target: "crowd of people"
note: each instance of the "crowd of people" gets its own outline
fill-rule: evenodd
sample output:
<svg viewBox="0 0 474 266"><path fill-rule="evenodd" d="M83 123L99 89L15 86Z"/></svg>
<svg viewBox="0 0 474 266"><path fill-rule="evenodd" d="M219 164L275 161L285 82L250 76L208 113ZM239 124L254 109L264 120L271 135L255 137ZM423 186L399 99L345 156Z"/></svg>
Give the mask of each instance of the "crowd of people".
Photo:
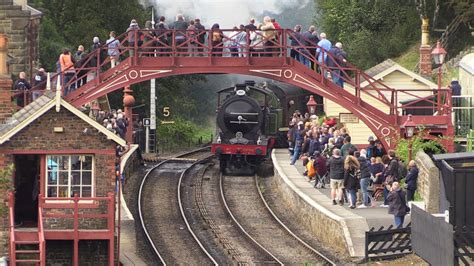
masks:
<svg viewBox="0 0 474 266"><path fill-rule="evenodd" d="M125 139L129 122L127 118L121 109L116 110L112 110L109 112L107 112L100 110L95 117L91 112L90 116L110 131L113 132L122 138Z"/></svg>
<svg viewBox="0 0 474 266"><path fill-rule="evenodd" d="M308 182L314 182L316 188L323 188L329 184L331 191L330 197L334 205L348 203L349 209L374 207L377 196L383 196L383 202L379 207L388 207L390 213L396 215L396 225L401 226L405 214L404 209L407 201L413 201L417 185L418 169L414 160L408 162L408 170L403 162L398 158L393 150L385 151L382 143L372 137L368 137L368 145L362 149L351 143L351 137L345 128L338 127L335 119L327 119L320 122L318 117L307 113L303 116L300 112L296 110L289 124L288 138L290 158L290 164L294 165L297 161L301 161L306 169L305 174ZM403 179L406 184L406 192L400 188L400 183Z"/></svg>

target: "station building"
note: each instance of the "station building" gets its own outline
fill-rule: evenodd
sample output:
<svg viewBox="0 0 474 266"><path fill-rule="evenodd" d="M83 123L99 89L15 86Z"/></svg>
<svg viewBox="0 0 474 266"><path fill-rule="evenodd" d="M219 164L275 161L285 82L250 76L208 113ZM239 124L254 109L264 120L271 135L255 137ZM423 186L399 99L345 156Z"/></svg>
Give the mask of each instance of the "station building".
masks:
<svg viewBox="0 0 474 266"><path fill-rule="evenodd" d="M8 256L11 265L23 263L45 265L78 265L80 260L81 265L113 265L115 256L115 236L117 232L115 224L115 181L116 149L118 145L125 146L125 141L61 98L60 94L46 90L45 94L17 112L11 101L11 80L4 60L0 60L0 169L8 172L9 167L14 167L9 176L0 177L0 187L2 196L0 227L0 256ZM0 59L5 59L6 47L0 47Z"/></svg>

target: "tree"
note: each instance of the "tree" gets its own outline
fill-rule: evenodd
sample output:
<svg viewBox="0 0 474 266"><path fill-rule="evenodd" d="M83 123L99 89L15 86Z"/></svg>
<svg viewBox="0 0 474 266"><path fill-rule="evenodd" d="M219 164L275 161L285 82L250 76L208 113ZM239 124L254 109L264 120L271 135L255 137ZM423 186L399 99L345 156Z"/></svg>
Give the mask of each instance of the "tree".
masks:
<svg viewBox="0 0 474 266"><path fill-rule="evenodd" d="M103 43L108 37L109 31L125 32L132 18L136 19L143 24L147 18L151 17L151 10L145 10L138 0L103 0L99 1L81 0L32 0L30 4L44 13L44 17L40 26L40 64L49 71L56 71L55 64L60 54L65 47L75 51L80 44L87 48L91 46L93 37L98 36Z"/></svg>
<svg viewBox="0 0 474 266"><path fill-rule="evenodd" d="M342 42L345 49L348 53L350 60L362 69L366 69L388 58L398 56L406 50L407 48L418 40L420 31L418 15L413 1L405 0L397 1L381 0L367 0L363 1L351 0L315 0L319 11L316 18L316 23L327 35L332 42Z"/></svg>

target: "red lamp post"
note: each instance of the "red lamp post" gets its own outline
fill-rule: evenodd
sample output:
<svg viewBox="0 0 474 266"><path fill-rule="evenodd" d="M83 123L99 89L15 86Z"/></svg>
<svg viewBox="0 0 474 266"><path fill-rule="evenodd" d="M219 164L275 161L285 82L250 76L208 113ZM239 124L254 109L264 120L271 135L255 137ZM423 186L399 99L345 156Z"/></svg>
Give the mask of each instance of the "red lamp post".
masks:
<svg viewBox="0 0 474 266"><path fill-rule="evenodd" d="M310 95L309 101L308 101L306 105L307 105L307 108L311 116L312 115L316 113L316 108L317 104L315 100L314 101L314 96L312 95Z"/></svg>
<svg viewBox="0 0 474 266"><path fill-rule="evenodd" d="M408 162L412 160L412 140L411 140L414 134L414 132L417 124L412 121L412 116L413 115L409 114L407 119L401 127L405 129L405 133L407 140L408 138Z"/></svg>
<svg viewBox="0 0 474 266"><path fill-rule="evenodd" d="M441 89L442 71L442 67L444 63L447 52L446 51L441 45L440 41L438 41L435 48L432 50L431 54L436 65L438 65L438 86L437 101L437 105L438 115L441 115L441 95L440 91Z"/></svg>
<svg viewBox="0 0 474 266"><path fill-rule="evenodd" d="M98 116L100 109L99 104L95 101L93 101L91 105L90 111L91 109L91 115L93 116L94 120L96 120Z"/></svg>

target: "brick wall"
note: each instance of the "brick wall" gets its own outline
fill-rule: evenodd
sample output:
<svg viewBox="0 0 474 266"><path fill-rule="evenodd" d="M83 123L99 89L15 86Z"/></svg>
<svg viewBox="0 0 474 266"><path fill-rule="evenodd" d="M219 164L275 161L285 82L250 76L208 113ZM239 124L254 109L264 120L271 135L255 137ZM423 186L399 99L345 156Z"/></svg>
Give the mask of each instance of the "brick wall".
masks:
<svg viewBox="0 0 474 266"><path fill-rule="evenodd" d="M420 73L422 76L429 77L431 78L432 72L431 50L431 47L428 45L422 45L419 50L420 54L420 62L419 60L420 68Z"/></svg>
<svg viewBox="0 0 474 266"><path fill-rule="evenodd" d="M108 241L79 241L79 265L108 265ZM73 265L73 241L47 241L46 264L49 265Z"/></svg>
<svg viewBox="0 0 474 266"><path fill-rule="evenodd" d="M425 210L430 213L439 213L439 206L440 184L439 170L429 156L421 150L417 152L415 159L417 165L419 169L419 173L417 183L417 187L418 191L423 199L425 206Z"/></svg>
<svg viewBox="0 0 474 266"><path fill-rule="evenodd" d="M22 10L21 6L13 4L13 0L0 0L0 31L6 34L9 39L8 49L9 53L12 57L12 61L10 63L10 72L16 75L23 70L29 74L30 62L30 49L27 35L27 31L31 16L30 11ZM37 47L33 48L33 61L37 60ZM35 45L37 44L38 28L36 27L34 31L37 31L32 35L36 36ZM36 25L36 22L30 25Z"/></svg>
<svg viewBox="0 0 474 266"><path fill-rule="evenodd" d="M41 151L41 153L48 153L48 151L75 150L100 150L100 154L95 154L95 196L107 196L107 193L114 192L115 186L114 163L115 165L115 143L104 135L66 109L62 107L59 113L53 108L14 136L7 142L0 146L0 166L12 161L13 156L4 153L28 151ZM7 246L2 246L8 239L8 220L1 219L0 224L0 254L6 255L7 251ZM104 221L81 221L82 228L92 229L104 227ZM56 220L55 228L67 226L67 223L63 220ZM53 133L53 127L64 127L64 133ZM88 129L87 133L82 133L86 127ZM105 210L101 206L98 211Z"/></svg>
<svg viewBox="0 0 474 266"><path fill-rule="evenodd" d="M0 124L4 122L7 118L11 116L15 110L16 106L11 100L11 94L10 90L12 86L12 82L11 79L7 78L0 78Z"/></svg>

